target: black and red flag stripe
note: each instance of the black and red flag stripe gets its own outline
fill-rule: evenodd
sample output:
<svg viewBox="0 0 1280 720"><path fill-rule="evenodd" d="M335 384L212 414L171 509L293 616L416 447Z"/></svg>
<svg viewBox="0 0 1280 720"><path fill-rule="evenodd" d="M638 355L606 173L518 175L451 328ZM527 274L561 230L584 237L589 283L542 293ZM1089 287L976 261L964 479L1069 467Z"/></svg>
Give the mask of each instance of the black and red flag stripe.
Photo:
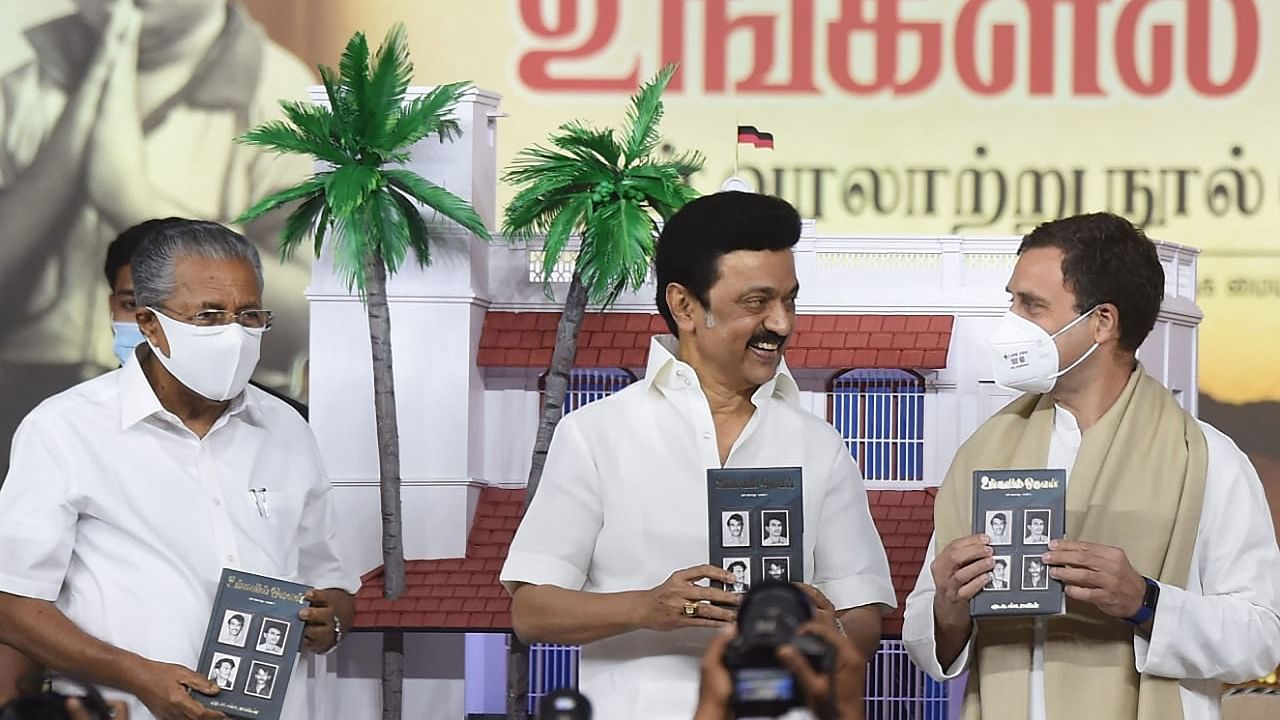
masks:
<svg viewBox="0 0 1280 720"><path fill-rule="evenodd" d="M750 144L757 148L774 148L774 138L772 133L760 131L755 126L747 125L739 125L737 128L738 144Z"/></svg>

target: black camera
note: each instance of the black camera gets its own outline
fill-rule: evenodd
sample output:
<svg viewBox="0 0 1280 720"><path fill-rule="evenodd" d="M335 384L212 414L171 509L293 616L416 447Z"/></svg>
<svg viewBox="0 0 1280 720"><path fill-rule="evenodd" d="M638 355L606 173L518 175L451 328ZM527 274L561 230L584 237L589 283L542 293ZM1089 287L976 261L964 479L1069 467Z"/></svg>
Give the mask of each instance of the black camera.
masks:
<svg viewBox="0 0 1280 720"><path fill-rule="evenodd" d="M0 720L70 720L70 716L66 708L69 696L55 691L47 691L19 696L0 708ZM83 685L83 695L78 696L89 717L95 720L109 720L113 714L100 693L92 685Z"/></svg>
<svg viewBox="0 0 1280 720"><path fill-rule="evenodd" d="M753 586L743 599L737 618L738 633L726 649L723 661L732 679L731 709L737 717L776 717L795 707L805 706L806 699L793 674L781 664L776 655L779 646L790 644L800 652L817 673L830 673L834 663L834 649L819 637L798 633L798 628L813 617L812 605L804 592L792 584L780 582L765 582Z"/></svg>

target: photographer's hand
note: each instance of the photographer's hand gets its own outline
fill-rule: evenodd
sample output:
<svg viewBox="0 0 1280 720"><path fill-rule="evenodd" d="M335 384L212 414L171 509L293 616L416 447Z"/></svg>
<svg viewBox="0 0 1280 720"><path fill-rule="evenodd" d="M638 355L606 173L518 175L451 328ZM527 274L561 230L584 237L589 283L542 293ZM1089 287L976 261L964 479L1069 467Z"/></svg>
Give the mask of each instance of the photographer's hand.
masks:
<svg viewBox="0 0 1280 720"><path fill-rule="evenodd" d="M778 647L777 656L780 662L794 674L809 701L811 712L821 720L864 720L864 686L867 661L853 643L839 633L833 623L815 619L800 627L797 632L819 637L834 648L834 667L829 676L815 671L804 656L792 645Z"/></svg>
<svg viewBox="0 0 1280 720"><path fill-rule="evenodd" d="M726 648L736 634L736 625L728 624L709 643L701 661L699 699L693 720L731 720L732 716L729 705L732 688L732 680L728 669L724 666L723 659Z"/></svg>
<svg viewBox="0 0 1280 720"><path fill-rule="evenodd" d="M96 716L85 706L79 698L67 698L66 709L69 720L96 720ZM123 701L115 700L107 703L111 713L110 720L128 720L129 715L127 706Z"/></svg>
<svg viewBox="0 0 1280 720"><path fill-rule="evenodd" d="M841 612L836 610L832 602L817 587L804 583L795 583L809 596L814 605L815 619L828 624L842 636L847 637L859 654L870 656L878 650L880 640L881 612L878 606L870 605L856 607Z"/></svg>

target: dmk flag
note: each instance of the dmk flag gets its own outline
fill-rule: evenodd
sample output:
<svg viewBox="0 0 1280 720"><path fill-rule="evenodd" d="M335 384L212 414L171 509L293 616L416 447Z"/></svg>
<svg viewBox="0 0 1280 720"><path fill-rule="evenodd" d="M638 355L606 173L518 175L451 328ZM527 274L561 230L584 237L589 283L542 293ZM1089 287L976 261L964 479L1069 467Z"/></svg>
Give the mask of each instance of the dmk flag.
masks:
<svg viewBox="0 0 1280 720"><path fill-rule="evenodd" d="M750 144L757 148L763 148L774 149L774 139L772 133L760 131L754 126L747 125L745 126L741 125L737 127L738 141L739 144Z"/></svg>

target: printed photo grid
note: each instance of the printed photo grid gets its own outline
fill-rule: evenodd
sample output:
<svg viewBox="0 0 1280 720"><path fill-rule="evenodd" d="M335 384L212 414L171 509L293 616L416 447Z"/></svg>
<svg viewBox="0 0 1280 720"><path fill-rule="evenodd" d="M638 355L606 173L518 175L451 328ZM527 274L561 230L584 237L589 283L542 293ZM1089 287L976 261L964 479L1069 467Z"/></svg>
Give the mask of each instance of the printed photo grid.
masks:
<svg viewBox="0 0 1280 720"><path fill-rule="evenodd" d="M983 590L988 591L1033 590L1048 590L1048 571L1043 562L1042 555L1047 549L1052 518L1052 510L1047 508L1027 508L1022 510L1006 509L986 511L984 525L993 546L997 551L993 558L995 565Z"/></svg>
<svg viewBox="0 0 1280 720"><path fill-rule="evenodd" d="M735 575L735 583L724 585L724 589L737 593L744 593L757 581L766 580L788 582L792 581L790 556L779 555L783 550L757 558L744 553L754 547L767 548L789 548L791 544L791 532L790 511L785 509L758 509L742 508L722 510L720 525L720 546L726 550L720 565Z"/></svg>
<svg viewBox="0 0 1280 720"><path fill-rule="evenodd" d="M214 651L209 677L225 692L239 692L268 701L274 697L276 680L280 669L278 664L261 659L255 659L251 656L258 653L283 657L291 626L287 621L266 617L259 619L252 613L230 609L225 611L217 639L220 648ZM248 645L247 639L254 637L253 651L247 655L243 654ZM241 649L241 654L233 654L231 648ZM249 670L241 672L247 662Z"/></svg>

